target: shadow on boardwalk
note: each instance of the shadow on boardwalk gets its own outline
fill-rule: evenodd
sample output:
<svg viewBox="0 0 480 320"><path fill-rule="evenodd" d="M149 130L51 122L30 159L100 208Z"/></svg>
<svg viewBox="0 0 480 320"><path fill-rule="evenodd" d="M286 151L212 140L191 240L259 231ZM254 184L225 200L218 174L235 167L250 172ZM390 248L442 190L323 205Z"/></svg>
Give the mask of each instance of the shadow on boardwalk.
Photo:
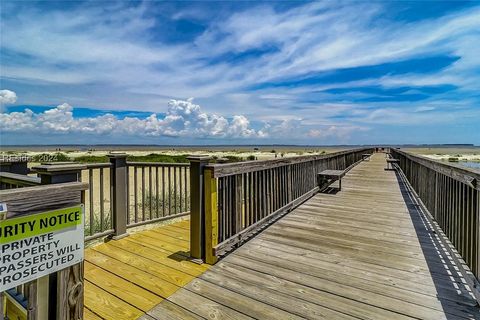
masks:
<svg viewBox="0 0 480 320"><path fill-rule="evenodd" d="M427 264L431 274L432 279L438 293L438 299L442 305L447 319L458 319L458 316L451 312L453 305L457 308L463 305L468 307L479 306L473 297L461 274L458 270L448 251L444 246L425 215L424 207L410 190L407 182L401 174L395 172L397 180L399 184L401 193L406 205ZM477 313L472 314L472 319L480 319L480 307Z"/></svg>

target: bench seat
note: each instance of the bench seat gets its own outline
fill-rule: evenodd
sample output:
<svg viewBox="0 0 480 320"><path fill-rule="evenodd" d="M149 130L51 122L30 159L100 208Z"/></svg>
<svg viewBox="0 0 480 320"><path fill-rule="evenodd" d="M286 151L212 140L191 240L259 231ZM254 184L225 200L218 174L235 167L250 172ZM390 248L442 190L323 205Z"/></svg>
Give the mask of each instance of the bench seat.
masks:
<svg viewBox="0 0 480 320"><path fill-rule="evenodd" d="M318 173L318 177L322 180L324 179L336 181L337 179L339 182L339 190L341 190L341 179L345 176L346 172L345 170L332 170L328 169L330 170L323 170L322 172Z"/></svg>
<svg viewBox="0 0 480 320"><path fill-rule="evenodd" d="M387 164L387 168L386 166L385 170L392 170L394 169L393 166L394 163L399 163L400 161L399 159L391 158L387 158L386 160Z"/></svg>

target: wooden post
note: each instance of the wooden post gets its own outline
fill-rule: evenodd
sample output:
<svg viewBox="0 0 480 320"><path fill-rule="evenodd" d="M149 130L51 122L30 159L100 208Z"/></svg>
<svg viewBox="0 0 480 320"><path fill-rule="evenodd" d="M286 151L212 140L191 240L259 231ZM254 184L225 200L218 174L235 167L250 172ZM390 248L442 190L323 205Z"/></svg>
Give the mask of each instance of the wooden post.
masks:
<svg viewBox="0 0 480 320"><path fill-rule="evenodd" d="M205 222L204 216L205 212L203 197L204 197L203 182L204 167L206 166L211 158L208 156L190 156L187 158L190 162L190 195L191 199L190 203L191 207L190 212L190 254L191 258L195 259L199 262L205 258L205 248L204 246L205 232L204 228Z"/></svg>
<svg viewBox="0 0 480 320"><path fill-rule="evenodd" d="M204 177L205 195L205 259L206 263L213 265L217 262L217 258L214 253L214 248L218 243L218 214L217 207L218 203L217 198L217 179L213 177L213 171L210 169L206 169Z"/></svg>
<svg viewBox="0 0 480 320"><path fill-rule="evenodd" d="M53 274L41 278L37 280L36 289L36 298L35 305L31 306L30 298L28 309L39 308L33 312L37 317L29 317L29 319L42 319L47 313L49 319L79 320L83 319L84 281L84 264L82 262ZM79 181L81 176L81 170L86 169L86 165L76 164L60 164L50 163L31 168L39 175L42 184L54 184Z"/></svg>
<svg viewBox="0 0 480 320"><path fill-rule="evenodd" d="M116 240L120 239L128 235L127 230L127 175L128 173L126 161L127 155L124 153L110 153L108 156L112 166L110 170L111 206L112 204L112 216L114 232L113 239Z"/></svg>
<svg viewBox="0 0 480 320"><path fill-rule="evenodd" d="M243 195L243 182L241 173L234 176L235 190L233 199L235 207L234 209L235 211L234 217L233 217L235 225L234 229L236 233L240 232L243 227L242 223ZM210 196L205 188L205 196L206 202ZM208 182L205 177L205 185L206 187ZM215 189L215 196L216 194L216 187ZM207 203L205 204L207 208ZM216 206L216 200L215 203ZM216 209L215 212L216 214Z"/></svg>

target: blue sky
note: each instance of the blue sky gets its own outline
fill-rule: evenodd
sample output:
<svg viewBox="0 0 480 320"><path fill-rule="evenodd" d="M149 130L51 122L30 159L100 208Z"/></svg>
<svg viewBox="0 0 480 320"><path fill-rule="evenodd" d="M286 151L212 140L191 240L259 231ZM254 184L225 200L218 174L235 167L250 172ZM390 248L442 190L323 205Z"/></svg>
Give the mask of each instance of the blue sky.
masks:
<svg viewBox="0 0 480 320"><path fill-rule="evenodd" d="M70 143L241 144L364 144L387 143L480 143L480 5L476 2L343 1L307 2L181 2L47 1L33 2L1 1L0 144Z"/></svg>

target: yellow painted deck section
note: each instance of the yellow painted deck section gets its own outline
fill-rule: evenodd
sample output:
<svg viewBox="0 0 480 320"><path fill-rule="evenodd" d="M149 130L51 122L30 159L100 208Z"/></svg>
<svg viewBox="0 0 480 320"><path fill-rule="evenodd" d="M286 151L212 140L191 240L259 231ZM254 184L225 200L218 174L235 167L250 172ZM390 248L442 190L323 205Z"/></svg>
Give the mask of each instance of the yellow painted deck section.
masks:
<svg viewBox="0 0 480 320"><path fill-rule="evenodd" d="M112 319L119 320L136 319L142 315L208 269L208 265L199 265L188 261L189 249L189 221L188 220L132 234L123 239L102 244L89 248L85 252L85 304L84 319Z"/></svg>

